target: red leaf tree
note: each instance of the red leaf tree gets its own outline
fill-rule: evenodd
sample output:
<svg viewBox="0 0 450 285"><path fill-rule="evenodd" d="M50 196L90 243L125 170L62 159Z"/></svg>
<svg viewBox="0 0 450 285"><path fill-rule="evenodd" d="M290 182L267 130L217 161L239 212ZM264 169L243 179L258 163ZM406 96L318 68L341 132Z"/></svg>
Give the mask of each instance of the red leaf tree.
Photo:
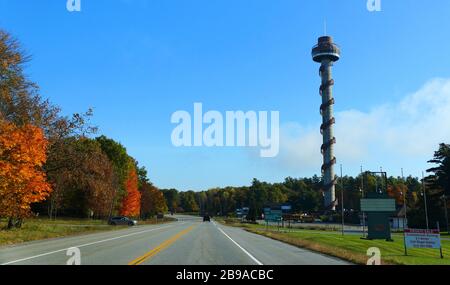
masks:
<svg viewBox="0 0 450 285"><path fill-rule="evenodd" d="M130 167L130 168L125 184L126 195L122 202L122 207L120 212L122 216L137 217L140 215L140 211L141 195L138 189L138 179L135 167Z"/></svg>

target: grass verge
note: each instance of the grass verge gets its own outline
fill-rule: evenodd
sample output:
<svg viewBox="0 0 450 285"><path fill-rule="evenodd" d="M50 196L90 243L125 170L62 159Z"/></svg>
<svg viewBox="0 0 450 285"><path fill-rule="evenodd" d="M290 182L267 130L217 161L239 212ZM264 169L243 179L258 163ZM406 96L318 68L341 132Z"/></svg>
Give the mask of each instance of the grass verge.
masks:
<svg viewBox="0 0 450 285"><path fill-rule="evenodd" d="M342 236L339 232L325 231L307 230L277 231L276 227L270 227L266 230L264 226L251 224L243 224L239 223L235 220L226 220L217 220L229 226L235 226L243 228L248 231L303 248L309 249L314 251L346 260L356 264L366 264L368 257L366 254L368 249L372 247L377 247L381 250L382 258L382 264L387 265L450 265L450 241L442 240L444 259L440 258L439 250L433 249L408 249L408 256L404 256L404 249L403 236L400 234L393 234L394 242L388 242L380 240L374 240L370 241L361 239L359 235L349 235Z"/></svg>
<svg viewBox="0 0 450 285"><path fill-rule="evenodd" d="M106 231L125 229L129 227L125 226L110 226L105 221L99 220L73 219L63 219L51 220L43 218L37 219L26 219L20 229L16 229L6 230L7 221L0 219L0 246L6 246L31 241L85 234ZM173 221L175 219L169 218L165 218L163 219L151 219L144 221L139 221L139 225L159 224Z"/></svg>

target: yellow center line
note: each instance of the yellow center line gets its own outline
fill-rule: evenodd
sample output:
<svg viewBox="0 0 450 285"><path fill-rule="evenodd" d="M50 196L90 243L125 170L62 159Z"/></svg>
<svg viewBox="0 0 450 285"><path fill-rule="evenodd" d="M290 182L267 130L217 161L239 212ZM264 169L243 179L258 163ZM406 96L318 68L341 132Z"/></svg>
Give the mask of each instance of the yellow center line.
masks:
<svg viewBox="0 0 450 285"><path fill-rule="evenodd" d="M156 255L158 253L169 247L179 239L194 229L195 225L190 227L182 231L170 238L165 241L150 251L143 255L130 262L128 265L139 265Z"/></svg>

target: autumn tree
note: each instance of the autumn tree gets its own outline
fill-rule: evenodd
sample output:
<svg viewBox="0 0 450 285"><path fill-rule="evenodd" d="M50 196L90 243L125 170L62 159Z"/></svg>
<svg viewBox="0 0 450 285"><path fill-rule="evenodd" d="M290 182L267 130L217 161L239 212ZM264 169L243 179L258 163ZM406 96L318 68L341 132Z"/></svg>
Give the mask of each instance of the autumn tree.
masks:
<svg viewBox="0 0 450 285"><path fill-rule="evenodd" d="M159 213L165 213L168 209L163 193L160 190L150 183L145 183L140 187L141 199L141 217L145 219L149 218Z"/></svg>
<svg viewBox="0 0 450 285"><path fill-rule="evenodd" d="M404 204L405 196L403 195L408 195L408 189L406 185L402 184L396 184L394 185L388 185L387 190L387 192L390 197L395 199L396 203L396 205L400 205L403 206Z"/></svg>
<svg viewBox="0 0 450 285"><path fill-rule="evenodd" d="M36 84L28 80L24 74L23 69L25 64L29 61L30 57L25 55L17 40L4 31L0 30L0 119L8 121L20 126L28 124L32 124L36 126L41 126L51 124L58 111L51 107L47 101L42 100L38 93L38 88Z"/></svg>
<svg viewBox="0 0 450 285"><path fill-rule="evenodd" d="M51 191L50 185L46 182L46 176L42 168L46 160L47 141L44 136L42 129L31 125L26 125L19 127L11 123L0 120L0 216L9 217L8 228L15 226L20 227L22 223L22 219L30 214L30 204L39 202L47 198Z"/></svg>
<svg viewBox="0 0 450 285"><path fill-rule="evenodd" d="M138 189L138 178L136 168L132 164L129 169L128 175L125 181L125 187L126 193L122 203L120 214L124 216L136 217L140 215L141 198L141 194Z"/></svg>
<svg viewBox="0 0 450 285"><path fill-rule="evenodd" d="M50 144L59 139L67 137L73 134L88 134L95 133L97 128L90 125L89 119L92 115L92 109L84 113L75 114L70 117L62 116L60 108L52 104L40 95L38 85L27 78L24 72L24 68L31 58L22 50L18 41L9 34L0 29L0 119L8 121L20 126L30 124L41 128Z"/></svg>
<svg viewBox="0 0 450 285"><path fill-rule="evenodd" d="M123 200L127 194L126 188L125 188L130 171L130 166L133 162L128 154L126 148L121 144L105 136L101 136L94 139L99 143L102 150L107 156L111 162L113 166L117 181L117 186L113 195L113 201L111 207L111 215L115 212L121 212L123 205Z"/></svg>
<svg viewBox="0 0 450 285"><path fill-rule="evenodd" d="M93 216L96 217L107 217L109 214L114 192L117 185L117 181L113 167L107 156L102 151L99 143L93 139L71 137L64 140L64 144L60 145L57 150L50 152L46 166L54 171L49 171L48 178L54 190L50 198L46 203L50 217L56 217L58 212L66 216L85 217Z"/></svg>
<svg viewBox="0 0 450 285"><path fill-rule="evenodd" d="M44 169L48 176L56 175L56 173L65 167L71 167L67 163L72 163L75 159L64 157L58 157L57 154L64 153L60 148L66 148L66 139L70 137L79 137L94 133L97 127L92 127L89 120L92 115L92 109L85 113L75 114L70 117L62 116L59 108L43 98L39 93L39 88L37 84L28 79L24 72L24 68L30 60L30 56L28 56L20 46L19 42L6 32L0 30L0 119L13 124L19 128L30 128L27 126L34 126L41 129L47 141L46 148L48 154L51 154L52 160L52 166L44 165Z"/></svg>

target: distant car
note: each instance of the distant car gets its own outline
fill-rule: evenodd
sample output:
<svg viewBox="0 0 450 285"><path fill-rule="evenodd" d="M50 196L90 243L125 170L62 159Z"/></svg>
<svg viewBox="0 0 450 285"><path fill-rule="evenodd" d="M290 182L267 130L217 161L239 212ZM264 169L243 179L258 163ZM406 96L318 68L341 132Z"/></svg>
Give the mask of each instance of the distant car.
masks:
<svg viewBox="0 0 450 285"><path fill-rule="evenodd" d="M112 217L109 222L109 224L114 226L121 225L136 226L138 222L127 217L119 216L117 217Z"/></svg>
<svg viewBox="0 0 450 285"><path fill-rule="evenodd" d="M210 222L211 220L209 215L205 215L203 218L203 222Z"/></svg>

